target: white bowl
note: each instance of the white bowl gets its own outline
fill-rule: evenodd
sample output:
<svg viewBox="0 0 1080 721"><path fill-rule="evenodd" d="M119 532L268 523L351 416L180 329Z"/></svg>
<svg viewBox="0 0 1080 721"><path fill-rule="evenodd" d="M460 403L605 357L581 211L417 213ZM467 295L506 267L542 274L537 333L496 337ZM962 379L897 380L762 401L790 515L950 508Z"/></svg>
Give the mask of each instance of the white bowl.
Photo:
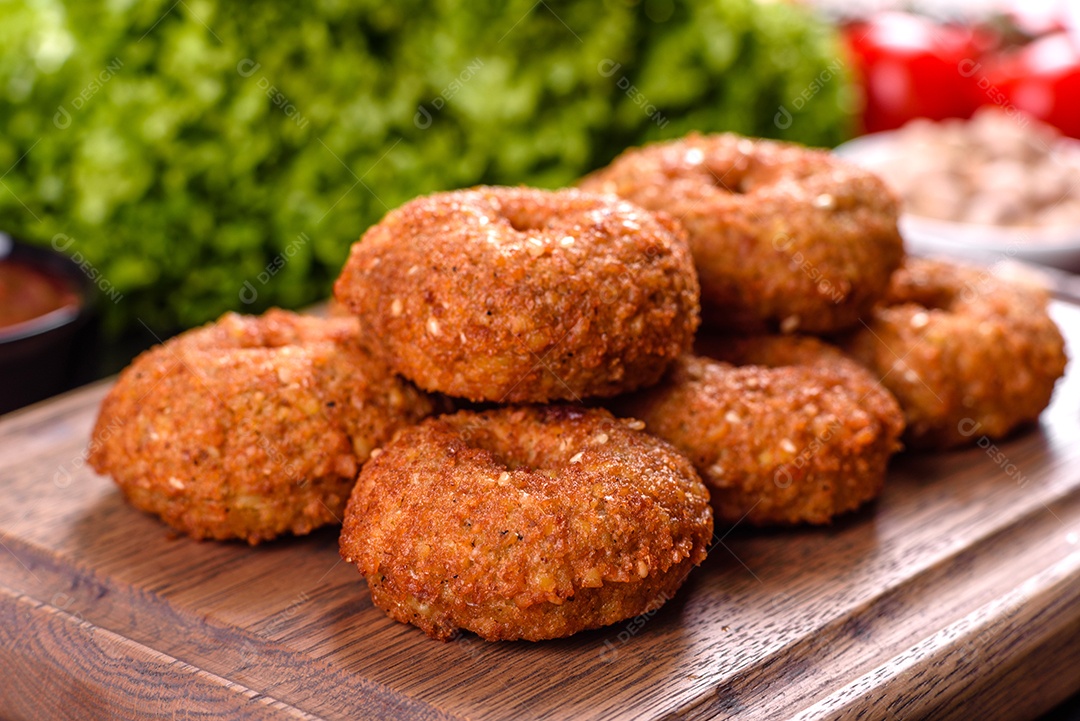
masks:
<svg viewBox="0 0 1080 721"><path fill-rule="evenodd" d="M1027 228L974 224L936 219L904 212L899 219L899 224L907 249L915 255L945 255L982 260L996 260L1006 257L1080 273L1080 227ZM896 130L862 136L838 146L833 152L840 157L873 170L879 167L897 151L898 145L894 140ZM1080 140L1065 139L1069 143L1074 143L1080 149Z"/></svg>

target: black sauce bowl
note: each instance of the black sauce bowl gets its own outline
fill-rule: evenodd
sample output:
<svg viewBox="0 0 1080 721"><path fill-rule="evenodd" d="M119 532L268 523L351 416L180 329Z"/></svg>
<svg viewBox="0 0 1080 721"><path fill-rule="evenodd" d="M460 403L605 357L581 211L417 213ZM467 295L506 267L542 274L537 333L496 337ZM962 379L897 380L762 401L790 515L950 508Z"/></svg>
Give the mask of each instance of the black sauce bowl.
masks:
<svg viewBox="0 0 1080 721"><path fill-rule="evenodd" d="M47 276L66 285L78 298L77 304L59 308L18 324L0 328L0 413L5 413L78 386L95 378L98 364L99 309L100 295L89 275L74 261L56 250L30 245L0 232L0 260L8 260L32 267Z"/></svg>

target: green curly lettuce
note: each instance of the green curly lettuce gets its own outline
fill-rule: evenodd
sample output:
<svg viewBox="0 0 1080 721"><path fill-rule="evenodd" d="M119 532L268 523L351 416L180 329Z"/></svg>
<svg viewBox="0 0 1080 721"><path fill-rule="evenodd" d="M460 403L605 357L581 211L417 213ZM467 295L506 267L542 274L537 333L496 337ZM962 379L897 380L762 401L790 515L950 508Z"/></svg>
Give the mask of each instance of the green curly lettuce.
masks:
<svg viewBox="0 0 1080 721"><path fill-rule="evenodd" d="M0 174L0 229L83 258L104 293L107 328L115 335L146 325L160 335L203 322L230 308L256 312L274 304L294 308L325 297L353 241L388 210L418 194L481 183L558 187L605 163L625 147L688 132L727 130L830 146L847 138L851 127L851 87L833 31L799 7L740 0L575 3L569 0L314 1L237 4L214 0L36 1L0 4Z"/></svg>

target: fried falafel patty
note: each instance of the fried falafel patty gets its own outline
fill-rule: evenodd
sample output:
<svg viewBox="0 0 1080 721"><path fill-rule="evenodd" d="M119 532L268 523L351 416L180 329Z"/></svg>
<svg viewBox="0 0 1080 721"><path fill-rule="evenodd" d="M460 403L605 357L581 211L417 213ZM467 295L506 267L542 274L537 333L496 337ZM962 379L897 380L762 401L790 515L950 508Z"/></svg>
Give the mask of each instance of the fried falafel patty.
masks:
<svg viewBox="0 0 1080 721"><path fill-rule="evenodd" d="M666 443L636 430L640 421L614 419L607 411L570 406L506 407L481 413L466 411L427 420L403 431L364 467L347 508L341 540L341 555L367 578L374 603L396 620L416 625L435 638L450 639L460 627L489 640L550 639L606 625L658 608L678 590L691 569L704 559L713 528L708 493L689 461Z"/></svg>
<svg viewBox="0 0 1080 721"><path fill-rule="evenodd" d="M883 294L890 275L903 259L903 244L897 228L898 201L879 178L824 151L774 141L750 139L733 134L701 135L694 133L683 139L626 151L609 166L591 174L578 183L583 190L616 194L648 209L663 210L678 218L686 227L701 286L702 319L707 327L744 332L795 331L824 334L853 326Z"/></svg>
<svg viewBox="0 0 1080 721"><path fill-rule="evenodd" d="M967 445L984 436L999 440L1021 424L1034 421L1049 403L1057 379L1063 375L1067 360L1063 337L1047 310L1048 295L1042 288L997 277L991 270L928 259L908 258L902 268L893 275L887 295L862 328L842 342L846 350L880 377L883 384L897 397L908 421L904 444L914 448L940 449Z"/></svg>
<svg viewBox="0 0 1080 721"><path fill-rule="evenodd" d="M390 213L355 245L335 287L335 297L357 315L374 349L397 371L423 388L475 401L530 402L612 395L656 382L671 361L690 346L699 321L698 286L684 232L677 223L612 197L600 197L574 190L548 191L525 188L483 187L416 198Z"/></svg>
<svg viewBox="0 0 1080 721"><path fill-rule="evenodd" d="M358 324L352 318L320 319L273 309L259 318L228 313L216 322L180 335L140 355L120 376L102 404L90 445L89 463L98 473L111 475L130 503L195 538L243 539L253 544L287 533L302 534L335 521L343 511L361 464L400 427L420 420L432 411L432 400L402 380L358 345Z"/></svg>
<svg viewBox="0 0 1080 721"><path fill-rule="evenodd" d="M863 368L835 348L813 338L793 335L702 341L698 349L722 360L687 354L676 363L660 385L616 401L616 410L645 420L647 431L667 440L689 456L709 488L717 522L736 523L745 519L755 525L808 523L821 524L876 497L882 489L889 458L898 448L904 420L896 400Z"/></svg>

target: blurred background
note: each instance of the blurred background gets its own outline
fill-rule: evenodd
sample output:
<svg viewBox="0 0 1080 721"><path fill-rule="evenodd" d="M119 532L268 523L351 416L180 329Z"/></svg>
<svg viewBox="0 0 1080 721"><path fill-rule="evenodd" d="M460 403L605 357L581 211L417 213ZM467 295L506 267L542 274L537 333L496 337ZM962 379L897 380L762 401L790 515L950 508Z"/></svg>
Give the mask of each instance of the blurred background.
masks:
<svg viewBox="0 0 1080 721"><path fill-rule="evenodd" d="M0 305L51 312L67 307L47 328L87 324L64 348L78 348L80 366L62 381L67 385L117 370L144 346L232 310L257 313L273 305L298 308L326 298L351 243L389 209L418 194L482 183L565 186L629 146L697 131L730 131L832 148L858 135L893 130L915 119L970 118L980 106L998 106L1012 118L1024 117L1074 136L1080 135L1080 64L1077 3L1042 1L888 3L631 0L579 3L563 0L252 3L240 5L209 0L20 0L0 3L0 227L16 242L0 242L0 266L34 266L22 244L73 260L31 283L28 272L0 274ZM25 342L25 313L7 318L0 332ZM17 384L9 373L3 390L11 406Z"/></svg>

